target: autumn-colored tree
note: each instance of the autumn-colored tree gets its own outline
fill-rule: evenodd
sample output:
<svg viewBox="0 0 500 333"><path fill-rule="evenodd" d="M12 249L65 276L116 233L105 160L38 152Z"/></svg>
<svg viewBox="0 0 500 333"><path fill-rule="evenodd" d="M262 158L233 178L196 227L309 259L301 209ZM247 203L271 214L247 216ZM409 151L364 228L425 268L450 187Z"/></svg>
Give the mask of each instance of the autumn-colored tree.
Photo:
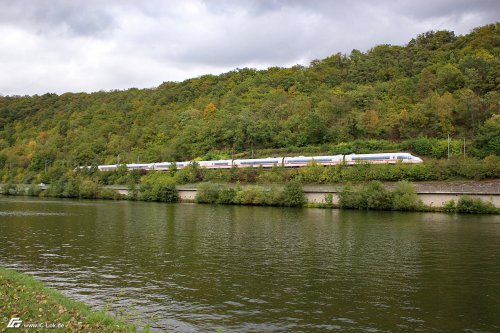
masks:
<svg viewBox="0 0 500 333"><path fill-rule="evenodd" d="M214 103L210 102L212 103L207 104L203 111L203 114L204 118L213 118L215 115L217 111L217 108Z"/></svg>

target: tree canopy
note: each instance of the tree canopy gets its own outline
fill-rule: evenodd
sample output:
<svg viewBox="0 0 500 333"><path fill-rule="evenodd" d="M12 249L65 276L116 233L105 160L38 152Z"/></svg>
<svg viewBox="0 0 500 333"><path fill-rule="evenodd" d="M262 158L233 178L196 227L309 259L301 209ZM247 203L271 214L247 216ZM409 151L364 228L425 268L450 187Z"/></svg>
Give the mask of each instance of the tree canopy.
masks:
<svg viewBox="0 0 500 333"><path fill-rule="evenodd" d="M148 162L189 160L206 156L229 157L233 153L262 149L332 145L363 139L382 139L396 142L419 137L437 138L454 137L467 140L474 145L477 156L499 154L498 114L500 97L500 23L475 28L468 35L458 36L448 31L429 32L419 35L405 46L379 45L364 53L354 49L350 54L335 54L324 59L312 61L309 66L277 67L259 70L249 68L237 69L217 76L206 75L180 82L165 82L156 88L87 93L74 93L0 97L0 178L23 177L55 169L73 168L79 165L107 164L121 162Z"/></svg>

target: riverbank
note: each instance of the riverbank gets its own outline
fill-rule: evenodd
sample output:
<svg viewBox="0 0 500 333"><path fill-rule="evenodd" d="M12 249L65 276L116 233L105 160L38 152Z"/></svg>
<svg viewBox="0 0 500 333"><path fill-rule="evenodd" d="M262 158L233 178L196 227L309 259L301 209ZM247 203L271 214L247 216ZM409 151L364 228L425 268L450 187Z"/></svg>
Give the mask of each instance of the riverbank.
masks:
<svg viewBox="0 0 500 333"><path fill-rule="evenodd" d="M6 318L0 318L0 332L4 331L10 327L16 327L41 331L48 329L60 329L53 331L108 332L136 332L135 327L100 311L98 312L90 310L85 304L70 299L58 292L47 287L33 277L8 269L0 267L0 309L0 313Z"/></svg>
<svg viewBox="0 0 500 333"><path fill-rule="evenodd" d="M377 181L328 184L303 184L296 180L292 180L287 183L271 183L263 184L232 182L210 182L202 181L194 183L175 184L161 174L157 174L152 178L145 175L140 184L118 185L102 185L91 180L71 179L49 185L4 184L0 186L0 193L7 195L21 195L66 198L123 200L169 202L189 202L225 204L273 206L335 208L432 212L494 214L500 214L500 179L491 179L479 181L464 180L460 181L438 181L416 182L401 181L395 182L383 182ZM387 192L387 197L381 201L395 204L386 207L378 205L365 205L363 199L361 204L352 205L350 200L345 200L353 188L358 192L359 199L365 197L365 193L370 186L376 186L378 193ZM287 193L287 187L293 184L295 189ZM403 197L404 204L393 203Z"/></svg>

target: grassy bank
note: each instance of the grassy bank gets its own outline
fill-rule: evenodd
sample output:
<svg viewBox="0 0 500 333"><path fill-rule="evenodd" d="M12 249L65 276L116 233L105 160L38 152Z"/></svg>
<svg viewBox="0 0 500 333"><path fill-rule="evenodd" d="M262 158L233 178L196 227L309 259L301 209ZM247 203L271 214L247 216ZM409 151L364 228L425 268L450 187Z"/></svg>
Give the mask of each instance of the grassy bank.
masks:
<svg viewBox="0 0 500 333"><path fill-rule="evenodd" d="M70 299L58 292L46 287L40 282L30 276L0 267L0 332L6 331L9 319L18 317L22 322L19 327L28 330L28 325L43 325L37 327L37 331L44 331L48 328L57 328L49 330L55 332L61 331L82 332L136 332L135 327L112 317L103 312L92 311L84 304Z"/></svg>

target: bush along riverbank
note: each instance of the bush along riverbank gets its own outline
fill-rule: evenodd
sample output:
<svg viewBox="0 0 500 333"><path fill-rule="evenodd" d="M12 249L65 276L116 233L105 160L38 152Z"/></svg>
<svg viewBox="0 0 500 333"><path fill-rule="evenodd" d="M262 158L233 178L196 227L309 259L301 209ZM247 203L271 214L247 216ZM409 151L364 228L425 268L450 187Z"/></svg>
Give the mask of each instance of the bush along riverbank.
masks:
<svg viewBox="0 0 500 333"><path fill-rule="evenodd" d="M0 332L7 331L8 327L21 328L23 332L32 330L39 332L51 331L58 332L62 331L69 332L136 332L135 326L101 312L92 311L84 304L70 299L58 292L45 286L37 280L31 277L0 266L0 312L5 318L0 318ZM142 332L150 332L147 327Z"/></svg>
<svg viewBox="0 0 500 333"><path fill-rule="evenodd" d="M268 188L253 186L243 188L239 186L235 188L220 184L204 183L198 186L196 197L196 203L209 204L248 205L269 206L333 208L365 210L408 211L431 212L441 212L471 214L499 214L500 210L491 203L480 199L466 196L460 197L457 203L452 200L443 207L433 207L425 205L420 199L413 184L406 181L397 182L393 190L387 189L381 182L375 181L363 184L345 186L339 194L339 204L333 204L333 193L325 193L324 203L307 203L301 184L293 180L281 190L274 187Z"/></svg>
<svg viewBox="0 0 500 333"><path fill-rule="evenodd" d="M273 206L302 207L306 202L305 195L302 186L297 181L293 181L286 184L282 191L272 187L268 190L261 187L254 186L242 188L238 185L236 189L218 184L205 183L198 186L198 190L196 196L196 203L223 204L248 205Z"/></svg>
<svg viewBox="0 0 500 333"><path fill-rule="evenodd" d="M478 198L474 198L469 196L461 196L456 203L454 200L449 201L443 208L444 211L453 213L454 212L464 214L500 214L500 209L496 208L492 203L484 201Z"/></svg>
<svg viewBox="0 0 500 333"><path fill-rule="evenodd" d="M452 200L441 207L433 207L424 205L416 192L413 184L405 180L396 182L393 190L387 189L380 181L358 182L353 185L346 185L338 195L338 204L333 204L334 193L326 193L322 203L308 203L302 187L301 177L290 179L283 187L251 185L247 183L244 187L227 182L220 183L204 182L199 182L195 201L201 203L270 206L338 208L348 209L371 210L424 211L442 211L452 213L498 214L499 210L492 203L476 198L464 196L456 202ZM139 173L127 172L123 175L131 179L134 174L138 175L137 182L130 182L128 186L128 195L120 194L116 189L106 188L96 179L80 173L71 173L52 183L43 191L39 185L33 184L28 186L16 185L9 183L2 185L1 192L5 195L22 195L46 197L92 199L133 200L174 203L180 200L177 184L200 181L199 174L201 170L195 165L182 170L171 172L152 172L141 177ZM314 170L342 169L346 166L326 167L312 165L295 171L303 175L314 175ZM247 174L256 171L271 174L276 171L272 170L222 170L228 173L235 172L243 172ZM381 167L385 168L390 167L394 168L407 166L384 166L363 165L355 167L368 168ZM175 178L182 176L184 181Z"/></svg>
<svg viewBox="0 0 500 333"><path fill-rule="evenodd" d="M431 207L423 204L416 193L415 188L411 183L404 181L397 182L395 187L392 191L388 189L380 182L373 181L367 184L355 186L346 186L339 195L339 204L341 208L349 209L368 210L385 210L408 211L441 211L451 213L474 214L499 214L500 210L490 202L468 196L461 196L456 204L453 199L444 205L444 207Z"/></svg>

